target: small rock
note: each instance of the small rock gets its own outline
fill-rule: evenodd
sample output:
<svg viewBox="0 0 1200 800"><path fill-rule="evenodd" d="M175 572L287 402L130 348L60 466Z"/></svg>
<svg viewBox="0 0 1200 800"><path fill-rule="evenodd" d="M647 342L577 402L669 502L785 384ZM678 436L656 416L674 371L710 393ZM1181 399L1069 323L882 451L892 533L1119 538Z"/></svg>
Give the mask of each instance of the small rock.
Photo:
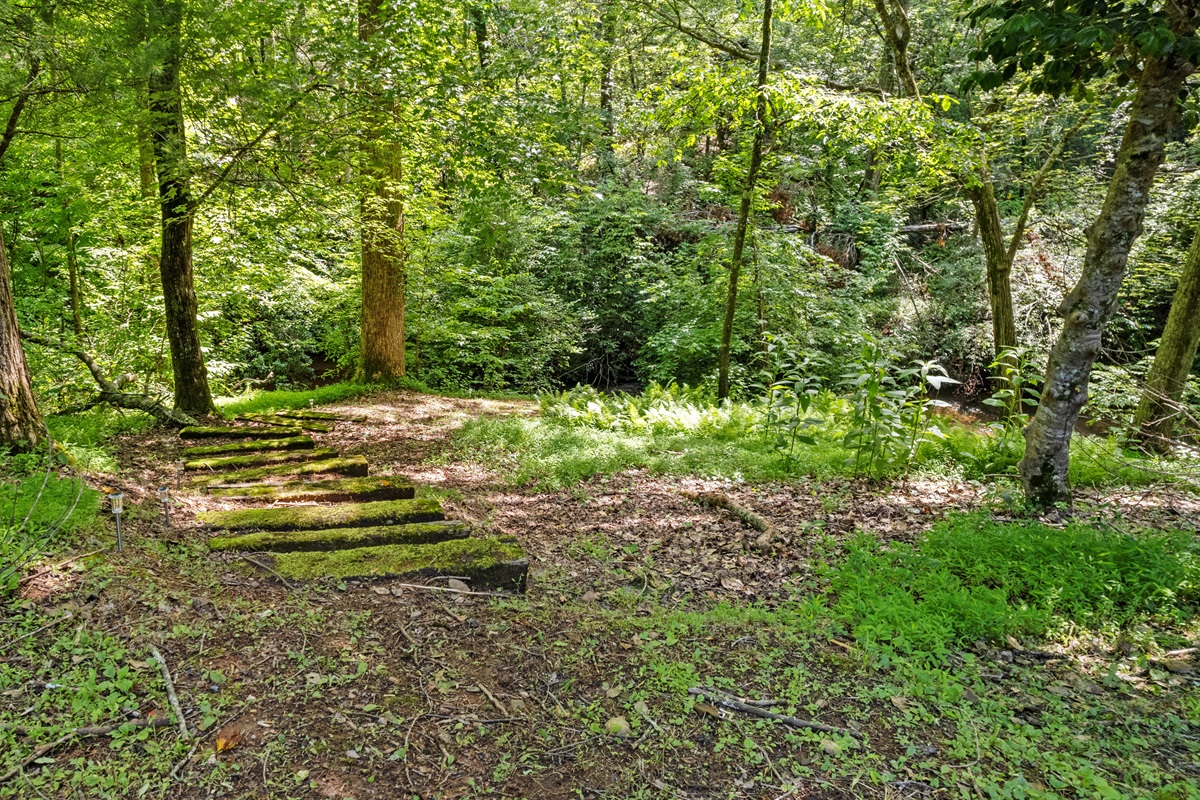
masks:
<svg viewBox="0 0 1200 800"><path fill-rule="evenodd" d="M345 752L346 756L352 759L359 759L359 755L356 750L350 749Z"/></svg>
<svg viewBox="0 0 1200 800"><path fill-rule="evenodd" d="M622 716L610 718L606 723L604 729L606 733L622 738L629 738L632 734L630 723Z"/></svg>
<svg viewBox="0 0 1200 800"><path fill-rule="evenodd" d="M589 590L581 596L580 600L585 603L590 603L595 602L598 598L598 594L591 590Z"/></svg>
<svg viewBox="0 0 1200 800"><path fill-rule="evenodd" d="M463 581L454 578L448 579L448 587L460 591L471 591L469 585Z"/></svg>

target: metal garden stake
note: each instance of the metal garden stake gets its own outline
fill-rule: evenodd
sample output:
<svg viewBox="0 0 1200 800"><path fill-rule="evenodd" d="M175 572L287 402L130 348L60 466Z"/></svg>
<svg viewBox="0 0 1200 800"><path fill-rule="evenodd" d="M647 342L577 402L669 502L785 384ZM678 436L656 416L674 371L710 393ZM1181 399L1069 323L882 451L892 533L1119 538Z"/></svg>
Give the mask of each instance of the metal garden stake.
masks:
<svg viewBox="0 0 1200 800"><path fill-rule="evenodd" d="M123 512L123 503L125 495L120 490L109 495L111 510L115 518L117 537L117 549L119 553L123 550L123 546L121 530L121 516Z"/></svg>
<svg viewBox="0 0 1200 800"><path fill-rule="evenodd" d="M164 513L164 523L166 527L170 527L169 506L169 490L167 486L163 485L158 488L157 493L159 499L162 504Z"/></svg>

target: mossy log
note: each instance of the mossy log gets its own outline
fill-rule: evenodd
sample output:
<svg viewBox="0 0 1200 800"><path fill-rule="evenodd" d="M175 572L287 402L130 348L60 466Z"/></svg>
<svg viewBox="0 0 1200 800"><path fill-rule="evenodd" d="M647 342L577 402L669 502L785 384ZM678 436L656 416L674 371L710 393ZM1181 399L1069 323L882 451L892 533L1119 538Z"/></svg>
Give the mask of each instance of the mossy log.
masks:
<svg viewBox="0 0 1200 800"><path fill-rule="evenodd" d="M205 527L226 530L308 530L339 527L361 527L404 524L442 520L445 516L438 500L423 498L325 506L301 506L243 509L231 511L201 512L196 517Z"/></svg>
<svg viewBox="0 0 1200 800"><path fill-rule="evenodd" d="M180 429L180 437L184 439L197 439L214 438L269 439L295 436L298 430L293 427L243 427L221 426L189 426Z"/></svg>
<svg viewBox="0 0 1200 800"><path fill-rule="evenodd" d="M181 455L185 458L213 456L262 451L302 450L314 448L316 442L309 436L292 436L284 439L253 440L216 445L210 445L190 447L183 450Z"/></svg>
<svg viewBox="0 0 1200 800"><path fill-rule="evenodd" d="M277 415L259 414L240 414L234 418L239 421L251 422L315 432L329 432L333 430L332 424L325 422L310 421Z"/></svg>
<svg viewBox="0 0 1200 800"><path fill-rule="evenodd" d="M304 552L282 553L273 556L273 568L284 578L300 579L423 576L448 575L468 578L472 589L488 588L524 591L528 569L528 562L521 547L512 539L484 538L469 538L424 545L387 545L322 552Z"/></svg>
<svg viewBox="0 0 1200 800"><path fill-rule="evenodd" d="M309 450L284 450L284 451L204 458L187 461L184 466L185 470L206 470L217 471L295 462L324 460L337 457L338 451L332 448L317 448Z"/></svg>
<svg viewBox="0 0 1200 800"><path fill-rule="evenodd" d="M364 414L342 414L330 412L324 412L301 410L287 410L278 412L274 416L302 420L366 422L369 418Z"/></svg>
<svg viewBox="0 0 1200 800"><path fill-rule="evenodd" d="M227 499L299 502L304 501L327 502L360 502L403 499L412 499L415 495L415 487L405 479L398 477L370 477L366 478L350 478L311 482L291 482L283 484L255 484L246 486L210 487L208 491L214 496Z"/></svg>
<svg viewBox="0 0 1200 800"><path fill-rule="evenodd" d="M210 549L219 551L272 552L327 551L393 544L427 544L469 537L468 527L463 522L441 520L430 522L398 525L314 530L258 532L234 537L214 537L207 542Z"/></svg>
<svg viewBox="0 0 1200 800"><path fill-rule="evenodd" d="M365 477L368 473L368 462L364 456L355 456L329 459L323 461L301 462L245 469L222 474L202 477L195 484L214 487L258 481L266 478L328 474L352 477Z"/></svg>

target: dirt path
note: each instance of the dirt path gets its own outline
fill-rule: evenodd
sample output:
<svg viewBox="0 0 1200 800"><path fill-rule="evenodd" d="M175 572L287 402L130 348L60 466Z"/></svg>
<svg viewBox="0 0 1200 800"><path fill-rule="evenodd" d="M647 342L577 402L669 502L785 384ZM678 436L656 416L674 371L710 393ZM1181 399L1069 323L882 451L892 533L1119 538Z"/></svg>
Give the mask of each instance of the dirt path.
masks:
<svg viewBox="0 0 1200 800"><path fill-rule="evenodd" d="M440 497L449 514L490 535L516 536L531 559L528 595L504 600L406 588L391 580L288 587L234 555L209 555L193 514L227 505L195 493L182 493L171 529L165 528L148 488L173 480L178 441L164 432L121 442L122 484L131 496L126 553L110 561L110 579L95 596L68 600L95 626L138 647L156 642L171 664L184 710L201 739L188 758L172 750L148 751L164 797L469 798L928 797L938 763L978 763L967 727L956 728L932 700L899 697L889 675L867 669L856 649L798 615L794 629L755 621L783 601L811 595L819 585L813 569L832 542L859 529L907 540L948 510L978 504L981 490L961 483L916 482L884 490L847 484L731 485L628 473L552 494L515 489L478 464L437 461L455 427L478 414L534 413L532 404L389 393L325 409L370 414L376 425L345 424L318 443L369 457L373 474L402 474ZM867 732L870 748L861 751L852 738L800 732L687 704L687 687L719 678L753 696L780 696L820 722ZM773 522L780 535L768 545L755 545L757 533L724 510L701 507L679 492L719 490ZM1017 696L1027 669L1041 681L1078 673L1077 663L1022 665L997 670L996 697ZM26 589L42 603L69 597L70 585L52 576ZM962 679L971 696L989 691L981 667ZM109 758L103 743L83 743L73 754ZM929 761L908 779L900 768L915 753ZM885 782L861 783L867 769L896 774ZM604 731L618 717L627 727ZM1174 513L1153 502L1150 513Z"/></svg>

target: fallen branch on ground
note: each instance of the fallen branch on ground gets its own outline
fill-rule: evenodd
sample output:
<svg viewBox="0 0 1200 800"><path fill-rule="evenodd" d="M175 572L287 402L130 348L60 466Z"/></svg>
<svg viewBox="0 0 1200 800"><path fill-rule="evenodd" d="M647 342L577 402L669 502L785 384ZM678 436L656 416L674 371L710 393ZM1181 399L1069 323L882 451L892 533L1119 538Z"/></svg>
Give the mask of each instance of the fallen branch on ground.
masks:
<svg viewBox="0 0 1200 800"><path fill-rule="evenodd" d="M160 727L170 724L168 719L156 716L122 723L99 726L90 726L73 729L55 741L37 747L16 766L6 773L0 776L0 784L4 783L21 773L23 769L53 750L65 744L75 737L91 737L105 735L116 731L124 727L140 728L145 727ZM0 729L11 731L18 735L27 735L26 729L19 726L9 726L5 724Z"/></svg>
<svg viewBox="0 0 1200 800"><path fill-rule="evenodd" d="M689 695L704 697L719 706L760 718L781 722L790 727L847 735L859 740L864 738L862 733L848 729L790 716L781 715L744 702L718 690L702 687L693 687L688 690Z"/></svg>
<svg viewBox="0 0 1200 800"><path fill-rule="evenodd" d="M748 526L769 535L773 540L778 534L778 530L774 525L764 518L734 501L722 492L694 492L683 490L679 493L685 497L704 506L715 508L723 508L731 513Z"/></svg>
<svg viewBox="0 0 1200 800"><path fill-rule="evenodd" d="M186 740L191 738L174 686L166 660L155 646L151 645L149 649L149 654L158 665L165 681L167 694L170 705L177 718L182 738Z"/></svg>
<svg viewBox="0 0 1200 800"><path fill-rule="evenodd" d="M20 338L46 347L73 355L83 362L100 388L99 394L92 405L102 402L121 408L143 411L153 416L159 423L181 427L197 424L195 419L179 411L166 407L159 401L145 395L133 394L122 391L123 382L119 379L115 381L109 379L97 363L94 357L80 347L44 336L21 331Z"/></svg>

